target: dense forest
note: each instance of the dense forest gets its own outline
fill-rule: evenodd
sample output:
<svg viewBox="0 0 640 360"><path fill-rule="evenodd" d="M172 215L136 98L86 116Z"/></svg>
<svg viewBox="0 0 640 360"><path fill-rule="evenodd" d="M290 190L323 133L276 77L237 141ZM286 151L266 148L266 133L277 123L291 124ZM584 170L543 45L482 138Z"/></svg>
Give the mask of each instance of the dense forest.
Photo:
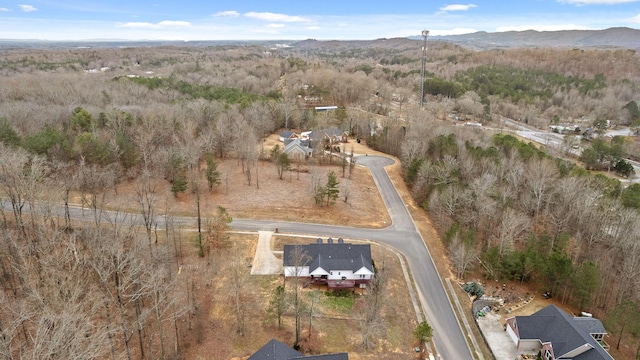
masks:
<svg viewBox="0 0 640 360"><path fill-rule="evenodd" d="M157 214L156 188L159 180L170 184L173 193L207 191L193 184L217 185L216 162L230 157L238 160L250 175L256 160L270 157L259 145L266 136L282 129L310 130L336 127L401 160L407 182L417 203L429 213L440 234L459 279L474 271L488 278L533 283L582 310L601 309L612 329L639 330L640 319L616 316L618 308L640 305L640 184L625 186L615 175L630 175L624 160L640 153L640 144L632 137L604 138L584 143L586 153L578 160L564 149L532 145L502 129L502 116L545 130L554 123L596 127L608 119L616 126L640 127L638 105L640 57L631 50L533 49L472 51L447 43L430 43L426 68L424 109L419 106L421 42L393 38L360 47L309 41L290 48L272 49L256 46L174 47L43 50L33 49L3 50L0 61L0 196L10 204L12 211L1 210L0 261L2 288L0 319L0 353L3 358L181 358L179 333L192 326L190 292L176 292L176 260L182 255L173 244L178 232L168 218L158 247L158 233L150 219ZM143 233L117 218L104 227L102 203L107 190L124 181L135 181ZM92 214L95 222L78 226L69 215L70 192L81 192L83 204ZM207 228L210 244L217 244L227 216L222 211ZM456 126L451 114L492 127L495 131ZM321 105L338 105L338 111L328 114L312 110ZM143 336L147 328L160 330L157 336ZM65 210L62 219L54 211L58 203Z"/></svg>

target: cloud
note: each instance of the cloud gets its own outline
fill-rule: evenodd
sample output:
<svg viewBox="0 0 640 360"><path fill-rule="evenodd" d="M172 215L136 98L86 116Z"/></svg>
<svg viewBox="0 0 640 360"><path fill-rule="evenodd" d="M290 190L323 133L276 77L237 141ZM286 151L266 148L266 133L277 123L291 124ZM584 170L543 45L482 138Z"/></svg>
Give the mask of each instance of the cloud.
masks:
<svg viewBox="0 0 640 360"><path fill-rule="evenodd" d="M613 5L640 1L640 0L557 0L559 3L576 5L580 6L585 5Z"/></svg>
<svg viewBox="0 0 640 360"><path fill-rule="evenodd" d="M467 11L473 8L477 8L477 5L473 4L461 5L463 4L454 4L450 5L447 5L440 8L440 12L459 11Z"/></svg>
<svg viewBox="0 0 640 360"><path fill-rule="evenodd" d="M184 21L174 21L167 20L156 23L142 22L129 22L122 24L118 24L118 27L133 28L159 29L163 28L172 27L190 27L191 23Z"/></svg>
<svg viewBox="0 0 640 360"><path fill-rule="evenodd" d="M318 26L310 26L305 28L308 30L316 31L322 29Z"/></svg>
<svg viewBox="0 0 640 360"><path fill-rule="evenodd" d="M213 15L213 16L218 17L238 17L240 14L236 11L221 11L214 14Z"/></svg>
<svg viewBox="0 0 640 360"><path fill-rule="evenodd" d="M170 26L179 27L187 27L191 26L191 23L184 21L174 21L166 20L158 23L159 26L164 27Z"/></svg>
<svg viewBox="0 0 640 360"><path fill-rule="evenodd" d="M636 15L636 16L629 19L628 20L629 22L636 23L640 24L640 14Z"/></svg>
<svg viewBox="0 0 640 360"><path fill-rule="evenodd" d="M1 9L0 7L0 12L7 12L11 11L10 9L3 7Z"/></svg>
<svg viewBox="0 0 640 360"><path fill-rule="evenodd" d="M38 10L38 9L31 5L21 4L17 6L19 6L22 10L22 11L27 12L33 12Z"/></svg>
<svg viewBox="0 0 640 360"><path fill-rule="evenodd" d="M118 27L133 28L156 28L160 27L156 24L154 24L146 22L129 22L122 24L118 24Z"/></svg>
<svg viewBox="0 0 640 360"><path fill-rule="evenodd" d="M243 15L247 17L273 22L307 22L311 20L303 17L297 16L293 16L284 14L280 14L267 12L248 12Z"/></svg>
<svg viewBox="0 0 640 360"><path fill-rule="evenodd" d="M282 28L286 26L283 24L278 24L272 23L274 24L268 24L267 27L272 28Z"/></svg>

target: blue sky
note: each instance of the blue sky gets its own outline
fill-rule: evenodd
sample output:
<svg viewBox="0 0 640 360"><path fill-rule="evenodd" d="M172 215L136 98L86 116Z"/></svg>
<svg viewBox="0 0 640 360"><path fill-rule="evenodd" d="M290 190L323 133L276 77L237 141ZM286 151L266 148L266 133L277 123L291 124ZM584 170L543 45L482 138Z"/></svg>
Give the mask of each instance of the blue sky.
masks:
<svg viewBox="0 0 640 360"><path fill-rule="evenodd" d="M421 1L407 0L403 1L299 0L206 1L132 0L93 1L89 0L21 0L10 2L0 0L0 38L13 39L76 40L100 39L151 40L203 40L320 39L367 39L401 37L420 34L421 29L428 29L431 35L446 35L468 33L478 31L497 32L513 30L530 30L601 29L620 26L640 28L640 0L510 0L455 2Z"/></svg>

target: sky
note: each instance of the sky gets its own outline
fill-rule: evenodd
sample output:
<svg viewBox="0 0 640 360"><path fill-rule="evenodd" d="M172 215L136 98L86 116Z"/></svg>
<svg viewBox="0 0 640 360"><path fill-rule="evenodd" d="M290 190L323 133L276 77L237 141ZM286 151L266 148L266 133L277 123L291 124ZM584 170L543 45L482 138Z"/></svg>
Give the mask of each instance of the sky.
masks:
<svg viewBox="0 0 640 360"><path fill-rule="evenodd" d="M422 30L429 30L430 35L453 35L482 31L493 32L533 30L544 31L567 30L595 30L616 27L640 28L640 0L507 0L456 2L425 0L380 1L376 0L238 0L234 1L148 0L117 0L103 1L81 0L19 0L12 2L0 0L0 39L79 40L113 39L134 40L298 40L311 38L321 40L365 40L420 35Z"/></svg>

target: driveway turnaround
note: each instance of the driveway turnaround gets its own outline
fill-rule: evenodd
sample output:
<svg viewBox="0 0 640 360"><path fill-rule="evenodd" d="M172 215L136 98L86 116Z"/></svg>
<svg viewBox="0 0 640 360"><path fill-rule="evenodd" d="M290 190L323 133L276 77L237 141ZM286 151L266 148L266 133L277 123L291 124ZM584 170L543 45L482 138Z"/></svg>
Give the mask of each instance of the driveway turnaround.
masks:
<svg viewBox="0 0 640 360"><path fill-rule="evenodd" d="M489 345L496 360L512 360L517 358L520 353L516 347L513 341L508 335L500 321L500 316L489 311L484 317L478 318L478 323L481 330Z"/></svg>
<svg viewBox="0 0 640 360"><path fill-rule="evenodd" d="M282 261L275 257L271 249L271 240L273 233L272 231L259 231L259 236L255 254L251 270L251 275L276 275L282 273Z"/></svg>

